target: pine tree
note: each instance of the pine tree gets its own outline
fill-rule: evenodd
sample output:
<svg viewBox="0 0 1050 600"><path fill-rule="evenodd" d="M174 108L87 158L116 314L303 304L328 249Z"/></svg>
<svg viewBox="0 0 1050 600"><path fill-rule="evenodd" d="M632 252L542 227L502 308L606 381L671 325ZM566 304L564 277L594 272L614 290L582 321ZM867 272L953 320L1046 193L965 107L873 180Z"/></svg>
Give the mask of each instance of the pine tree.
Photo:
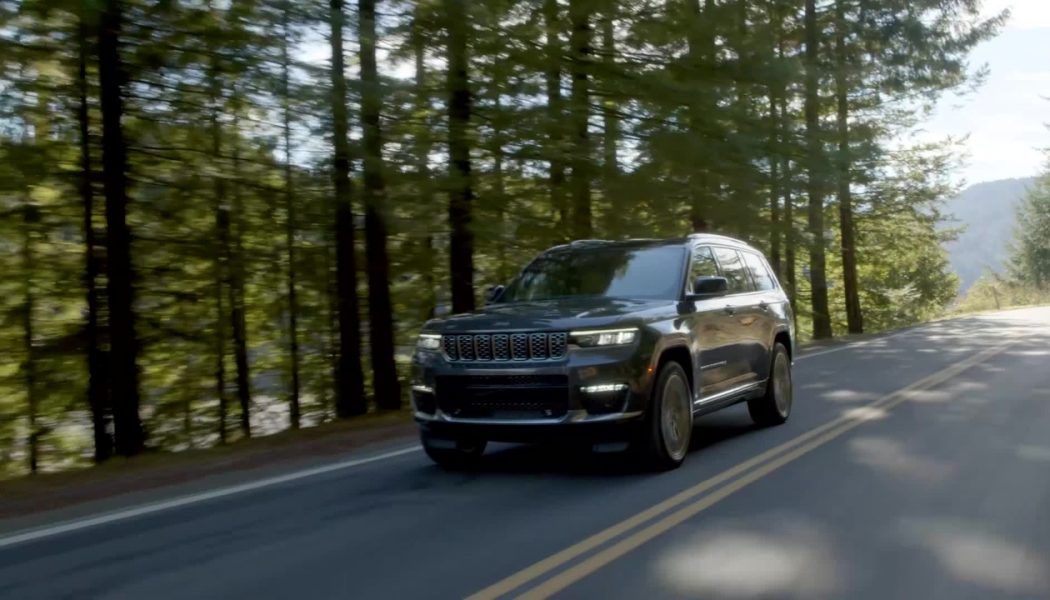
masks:
<svg viewBox="0 0 1050 600"><path fill-rule="evenodd" d="M390 262L387 250L386 188L383 174L382 137L380 122L380 111L382 100L376 62L376 13L375 0L358 0L358 13L362 90L361 104L362 112L364 156L364 177L363 196L365 208L366 252L369 297L369 334L374 389L377 405L382 409L395 410L401 407L401 395L394 358L394 328L390 294Z"/></svg>
<svg viewBox="0 0 1050 600"><path fill-rule="evenodd" d="M351 194L349 141L348 137L347 88L344 71L343 35L344 9L343 0L330 0L329 23L330 27L331 61L330 72L332 89L331 106L333 129L333 178L335 190L336 224L336 254L339 336L338 367L335 376L337 383L337 415L344 418L365 413L366 409L363 375L359 353L361 348L355 242L355 227Z"/></svg>
<svg viewBox="0 0 1050 600"><path fill-rule="evenodd" d="M448 122L449 175L450 183L448 214L451 233L450 240L450 262L452 309L456 313L472 311L475 307L474 278L474 234L472 228L472 210L474 198L468 129L470 125L472 97L468 78L468 41L470 37L470 20L463 0L444 0L445 16L448 39L447 60Z"/></svg>
<svg viewBox="0 0 1050 600"><path fill-rule="evenodd" d="M805 0L805 61L806 65L805 106L806 133L808 158L807 173L809 258L813 337L817 339L831 338L832 334L825 267L824 190L822 177L823 161L823 134L820 122L821 103L820 94L820 77L819 42L821 35L817 17L815 0Z"/></svg>
<svg viewBox="0 0 1050 600"><path fill-rule="evenodd" d="M139 414L138 340L135 320L131 236L127 222L127 147L121 122L124 109L124 67L120 54L123 8L121 0L106 0L102 3L99 21L98 50L100 104L102 123L103 178L106 202L107 288L111 354L110 382L114 415L116 451L125 457L140 453L145 443L145 436Z"/></svg>

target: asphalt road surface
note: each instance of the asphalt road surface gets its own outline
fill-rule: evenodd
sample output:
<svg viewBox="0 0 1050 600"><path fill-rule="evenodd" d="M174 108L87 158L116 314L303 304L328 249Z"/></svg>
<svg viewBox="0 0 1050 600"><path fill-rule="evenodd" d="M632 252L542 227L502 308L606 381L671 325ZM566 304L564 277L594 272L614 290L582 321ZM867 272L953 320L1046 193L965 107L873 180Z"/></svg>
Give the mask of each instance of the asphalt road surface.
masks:
<svg viewBox="0 0 1050 600"><path fill-rule="evenodd" d="M491 449L479 473L448 474L431 465L420 451L409 451L286 481L140 514L37 531L17 539L0 535L0 597L21 600L36 598L480 598L943 598L1050 598L1050 309L1031 309L932 324L858 344L811 352L797 361L795 412L786 426L754 429L742 405L701 420L694 435L695 446L682 469L660 475L625 470L616 455L565 458L548 449L510 446Z"/></svg>

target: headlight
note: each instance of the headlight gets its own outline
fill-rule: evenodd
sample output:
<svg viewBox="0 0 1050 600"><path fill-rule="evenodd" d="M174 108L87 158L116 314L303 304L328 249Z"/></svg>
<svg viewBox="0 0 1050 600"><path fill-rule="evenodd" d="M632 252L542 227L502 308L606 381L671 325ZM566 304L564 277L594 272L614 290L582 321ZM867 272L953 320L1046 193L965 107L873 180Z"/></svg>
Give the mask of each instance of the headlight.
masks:
<svg viewBox="0 0 1050 600"><path fill-rule="evenodd" d="M638 333L638 328L626 328L622 329L618 329L587 331L578 331L570 333L571 342L581 347L597 347L606 346L625 345L633 343L637 337Z"/></svg>
<svg viewBox="0 0 1050 600"><path fill-rule="evenodd" d="M420 334L417 341L417 349L427 351L438 351L441 347L441 335L433 334Z"/></svg>

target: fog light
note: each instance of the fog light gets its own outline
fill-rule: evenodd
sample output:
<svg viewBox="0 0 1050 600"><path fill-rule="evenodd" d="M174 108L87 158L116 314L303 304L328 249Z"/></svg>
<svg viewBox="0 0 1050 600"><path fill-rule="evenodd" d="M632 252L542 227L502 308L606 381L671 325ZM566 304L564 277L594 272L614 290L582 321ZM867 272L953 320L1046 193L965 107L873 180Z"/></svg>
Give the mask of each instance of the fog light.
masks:
<svg viewBox="0 0 1050 600"><path fill-rule="evenodd" d="M629 387L624 383L617 383L615 384L600 384L581 387L581 392L588 394L595 394L617 392L625 390Z"/></svg>
<svg viewBox="0 0 1050 600"><path fill-rule="evenodd" d="M433 387L423 384L413 384L411 388L412 391L411 398L416 411L427 414L435 414L437 405Z"/></svg>

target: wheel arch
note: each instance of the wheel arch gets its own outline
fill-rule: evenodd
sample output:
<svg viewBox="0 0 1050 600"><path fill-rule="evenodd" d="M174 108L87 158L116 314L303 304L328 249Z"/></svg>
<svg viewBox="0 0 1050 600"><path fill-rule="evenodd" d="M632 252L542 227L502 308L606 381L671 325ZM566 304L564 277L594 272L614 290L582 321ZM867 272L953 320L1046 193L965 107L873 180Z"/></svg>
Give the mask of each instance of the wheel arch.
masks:
<svg viewBox="0 0 1050 600"><path fill-rule="evenodd" d="M655 388L655 384L660 371L667 362L677 362L686 373L688 383L691 394L695 396L697 391L692 354L689 348L686 344L673 344L662 349L655 363L655 367L652 373L650 388L650 396Z"/></svg>

